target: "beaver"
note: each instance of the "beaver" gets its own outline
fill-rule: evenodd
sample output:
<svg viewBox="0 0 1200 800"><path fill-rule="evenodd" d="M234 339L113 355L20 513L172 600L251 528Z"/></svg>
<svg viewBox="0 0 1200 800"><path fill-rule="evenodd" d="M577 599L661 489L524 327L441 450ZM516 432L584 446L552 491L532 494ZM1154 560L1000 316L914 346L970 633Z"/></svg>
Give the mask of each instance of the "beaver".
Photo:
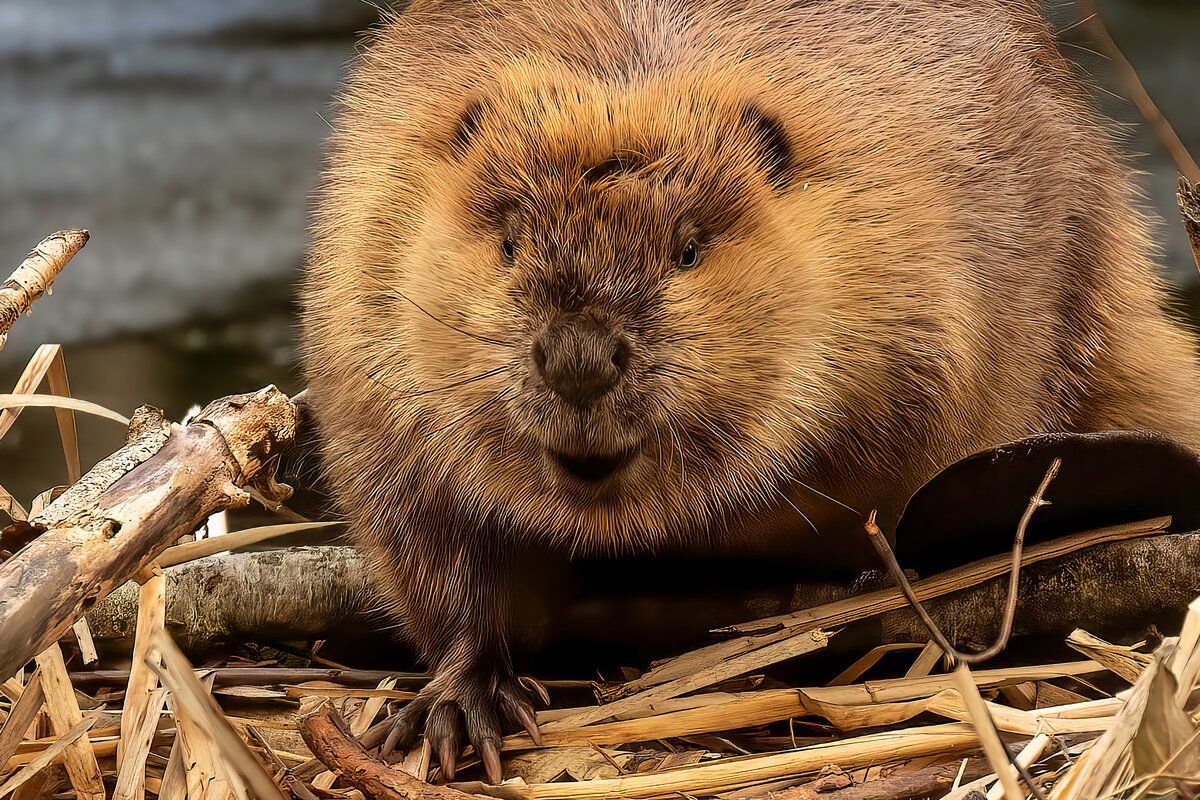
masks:
<svg viewBox="0 0 1200 800"><path fill-rule="evenodd" d="M514 674L508 639L514 561L524 552L648 553L680 547L733 551L837 546L833 520L875 509L893 521L907 495L939 469L975 451L1039 432L1152 429L1200 446L1199 368L1189 334L1163 312L1148 223L1125 165L1033 4L1024 0L699 0L418 0L379 27L351 70L334 127L303 292L305 366L331 485L405 632L435 676L400 715L387 745L407 745L424 731L446 777L453 777L460 747L473 743L492 781L500 779L496 744L508 725L537 733L532 706L538 687Z"/></svg>

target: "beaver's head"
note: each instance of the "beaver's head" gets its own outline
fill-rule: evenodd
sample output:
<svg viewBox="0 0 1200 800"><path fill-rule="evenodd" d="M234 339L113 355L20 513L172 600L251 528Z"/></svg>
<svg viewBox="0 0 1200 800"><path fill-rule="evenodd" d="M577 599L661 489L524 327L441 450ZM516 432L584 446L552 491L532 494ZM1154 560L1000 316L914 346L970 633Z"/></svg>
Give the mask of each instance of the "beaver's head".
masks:
<svg viewBox="0 0 1200 800"><path fill-rule="evenodd" d="M354 343L343 348L343 363L311 362L310 373L365 371L361 403L385 431L345 434L344 460L388 483L401 473L406 494L437 486L459 508L502 519L507 527L611 547L634 535L643 547L660 532L719 528L727 512L781 505L781 487L812 480L813 459L833 449L833 428L845 421L845 388L859 381L845 354L872 358L846 299L864 278L856 249L838 231L864 206L844 203L816 152L829 142L798 122L796 110L777 114L770 93L723 74L665 74L617 84L544 64L518 65L438 118L406 126L403 143L391 134L377 103L360 111L378 121L354 126L356 148L336 163L342 193L355 192L354 204L330 204L322 246L337 245L359 262L359 275L329 301L340 306L329 316ZM360 237L333 212L364 216ZM377 196L365 197L354 170L375 181ZM389 443L384 465L371 438Z"/></svg>
<svg viewBox="0 0 1200 800"><path fill-rule="evenodd" d="M397 238L402 266L384 278L393 337L404 342L395 363L379 363L377 374L402 393L393 401L419 428L428 480L452 486L458 503L503 516L523 529L611 543L627 533L716 526L726 509L779 503L779 487L802 473L811 455L826 445L823 422L839 416L831 375L839 365L827 308L837 276L819 232L830 202L811 198L807 148L754 92L718 76L653 78L628 90L539 69L520 71L462 104L443 129L428 132L441 151L423 167L416 228Z"/></svg>

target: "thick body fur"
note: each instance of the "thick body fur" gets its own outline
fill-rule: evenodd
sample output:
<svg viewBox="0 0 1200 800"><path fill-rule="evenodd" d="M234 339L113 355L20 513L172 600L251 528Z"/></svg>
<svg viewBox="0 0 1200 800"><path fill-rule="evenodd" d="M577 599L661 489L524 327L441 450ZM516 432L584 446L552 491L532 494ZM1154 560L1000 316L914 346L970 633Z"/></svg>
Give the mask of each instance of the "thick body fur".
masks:
<svg viewBox="0 0 1200 800"><path fill-rule="evenodd" d="M502 724L528 722L529 686L514 679L505 644L508 564L523 547L610 553L767 542L772 532L818 528L843 506L895 515L906 496L940 468L975 451L1041 431L1151 428L1200 447L1197 359L1189 336L1163 314L1147 222L1137 210L1130 174L1080 92L1045 23L1023 0L478 0L466 3L420 0L378 32L353 69L335 128L304 293L307 371L334 488L360 542L374 558L406 632L438 675L396 731L401 742L426 729L445 767L469 737L486 758ZM561 319L579 320L619 341L619 379L589 401L567 404L536 350ZM570 358L596 361L597 340L582 340Z"/></svg>

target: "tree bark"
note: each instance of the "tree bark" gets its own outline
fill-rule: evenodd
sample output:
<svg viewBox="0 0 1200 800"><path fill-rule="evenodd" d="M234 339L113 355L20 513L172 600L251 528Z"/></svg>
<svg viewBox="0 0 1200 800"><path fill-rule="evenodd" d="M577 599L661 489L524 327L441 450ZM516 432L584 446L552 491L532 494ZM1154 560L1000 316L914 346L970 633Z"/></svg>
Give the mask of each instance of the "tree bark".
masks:
<svg viewBox="0 0 1200 800"><path fill-rule="evenodd" d="M208 557L166 569L166 627L178 643L189 652L198 652L240 641L289 641L325 638L335 631L344 637L366 632L373 594L362 555L351 547L297 547ZM133 640L138 608L137 583L126 583L89 612L87 619L96 640Z"/></svg>
<svg viewBox="0 0 1200 800"><path fill-rule="evenodd" d="M1200 594L1200 531L1109 543L1029 567L1021 575L1013 635L1064 636L1078 626L1097 633L1138 635L1152 624L1164 630L1176 629L1192 600ZM926 604L926 608L940 628L953 638L956 645L969 648L987 645L995 636L1007 592L1006 579L996 579ZM929 636L910 608L891 612L883 618L884 641L922 641Z"/></svg>
<svg viewBox="0 0 1200 800"><path fill-rule="evenodd" d="M1193 183L1184 176L1180 176L1177 198L1184 226L1198 271L1200 271L1200 184Z"/></svg>
<svg viewBox="0 0 1200 800"><path fill-rule="evenodd" d="M189 426L169 425L159 412L143 410L131 424L132 442L101 463L28 524L45 532L0 566L0 681L11 677L24 663L57 639L98 601L145 569L161 552L217 511L247 504L249 496L243 487L251 486L271 499L285 498L289 490L273 480L278 455L293 441L296 429L296 411L287 396L272 386L251 394L231 396L211 403Z"/></svg>

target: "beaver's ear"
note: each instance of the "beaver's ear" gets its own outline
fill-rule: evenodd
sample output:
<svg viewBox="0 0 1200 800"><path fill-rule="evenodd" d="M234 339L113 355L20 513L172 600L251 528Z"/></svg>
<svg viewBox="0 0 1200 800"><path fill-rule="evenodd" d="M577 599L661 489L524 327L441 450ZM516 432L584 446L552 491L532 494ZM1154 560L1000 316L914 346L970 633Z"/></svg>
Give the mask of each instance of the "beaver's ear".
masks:
<svg viewBox="0 0 1200 800"><path fill-rule="evenodd" d="M486 107L483 100L476 98L469 101L460 115L448 143L451 154L456 158L463 158L468 151L486 113Z"/></svg>
<svg viewBox="0 0 1200 800"><path fill-rule="evenodd" d="M743 109L742 122L750 131L754 142L759 149L759 161L769 181L777 190L782 191L786 189L794 176L793 151L787 132L781 120L755 104L749 104Z"/></svg>

